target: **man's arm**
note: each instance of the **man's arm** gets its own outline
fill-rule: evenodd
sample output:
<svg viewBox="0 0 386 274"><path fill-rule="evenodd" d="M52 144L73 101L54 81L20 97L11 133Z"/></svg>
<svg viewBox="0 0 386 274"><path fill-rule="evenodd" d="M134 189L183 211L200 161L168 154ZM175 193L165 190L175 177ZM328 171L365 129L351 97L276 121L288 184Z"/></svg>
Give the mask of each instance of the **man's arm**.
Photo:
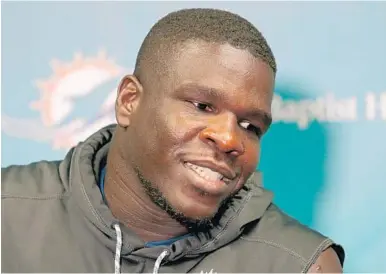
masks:
<svg viewBox="0 0 386 274"><path fill-rule="evenodd" d="M309 273L343 273L343 270L339 259L338 256L334 250L330 247L323 252L322 253L317 260L311 267L308 272Z"/></svg>

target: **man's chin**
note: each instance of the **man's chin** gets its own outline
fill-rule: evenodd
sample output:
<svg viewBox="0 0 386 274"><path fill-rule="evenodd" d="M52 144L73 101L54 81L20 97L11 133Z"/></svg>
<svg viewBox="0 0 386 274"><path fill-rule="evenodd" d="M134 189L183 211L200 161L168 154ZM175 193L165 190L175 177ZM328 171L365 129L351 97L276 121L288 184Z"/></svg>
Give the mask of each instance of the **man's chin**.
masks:
<svg viewBox="0 0 386 274"><path fill-rule="evenodd" d="M210 207L197 204L183 204L183 201L179 201L176 205L170 200L163 196L158 196L157 199L152 199L156 204L165 211L174 219L187 228L190 232L194 232L207 231L217 224L219 218L227 207L227 199L225 200L217 206Z"/></svg>
<svg viewBox="0 0 386 274"><path fill-rule="evenodd" d="M206 231L212 227L213 227L213 219L218 213L219 207L213 206L213 208L207 207L203 207L201 209L199 204L187 206L187 205L180 207L185 202L180 200L180 203L173 201L179 204L179 206L175 206L162 192L149 181L145 179L143 175L139 171L139 169L135 169L144 189L151 200L156 205L166 212L174 219L178 221L190 231L193 232L202 231Z"/></svg>
<svg viewBox="0 0 386 274"><path fill-rule="evenodd" d="M176 210L168 211L169 215L186 227L190 230L199 231L206 231L211 228L217 225L220 221L221 217L231 204L230 202L230 196L224 200L216 207L211 208L207 207L203 207L200 211L200 205L196 205L195 207L191 208L187 208Z"/></svg>
<svg viewBox="0 0 386 274"><path fill-rule="evenodd" d="M208 211L198 212L196 208L191 211L186 209L187 208L182 209L175 207L169 203L165 203L169 206L163 207L163 208L170 216L191 231L205 231L209 229L213 226L213 221L212 223L213 218L217 212L217 208L209 212Z"/></svg>

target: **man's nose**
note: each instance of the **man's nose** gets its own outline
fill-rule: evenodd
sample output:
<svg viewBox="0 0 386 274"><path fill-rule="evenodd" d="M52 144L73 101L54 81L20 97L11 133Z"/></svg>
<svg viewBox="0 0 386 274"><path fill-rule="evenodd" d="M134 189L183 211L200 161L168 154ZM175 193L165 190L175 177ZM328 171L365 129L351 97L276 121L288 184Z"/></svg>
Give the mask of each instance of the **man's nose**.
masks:
<svg viewBox="0 0 386 274"><path fill-rule="evenodd" d="M229 154L233 156L238 156L244 153L244 147L237 120L233 115L224 114L218 116L214 118L209 121L207 126L200 133L200 139L204 142L210 145L215 147L222 152Z"/></svg>

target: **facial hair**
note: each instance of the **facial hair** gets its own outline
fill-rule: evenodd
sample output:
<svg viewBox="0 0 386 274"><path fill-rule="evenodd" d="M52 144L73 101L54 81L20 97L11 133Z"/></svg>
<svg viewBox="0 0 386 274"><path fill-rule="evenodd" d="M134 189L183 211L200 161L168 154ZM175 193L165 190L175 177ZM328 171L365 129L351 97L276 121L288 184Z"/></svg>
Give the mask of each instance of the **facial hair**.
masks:
<svg viewBox="0 0 386 274"><path fill-rule="evenodd" d="M207 231L215 225L217 220L216 216L212 216L204 218L196 219L188 217L174 208L168 201L158 188L143 176L138 167L134 169L138 178L146 193L154 204L155 204L163 210L168 213L169 216L177 221L187 228L189 232ZM229 199L226 199L223 203L224 206ZM223 212L221 209L218 213ZM219 208L224 208L223 206Z"/></svg>

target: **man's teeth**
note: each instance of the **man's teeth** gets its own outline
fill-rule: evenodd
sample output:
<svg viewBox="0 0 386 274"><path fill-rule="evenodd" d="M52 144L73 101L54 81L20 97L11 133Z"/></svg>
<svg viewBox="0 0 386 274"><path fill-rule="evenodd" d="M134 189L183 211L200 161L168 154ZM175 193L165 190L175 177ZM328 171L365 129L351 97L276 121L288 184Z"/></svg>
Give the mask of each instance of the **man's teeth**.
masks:
<svg viewBox="0 0 386 274"><path fill-rule="evenodd" d="M193 170L199 175L205 179L210 181L214 181L223 180L224 178L224 176L223 175L208 168L198 166L190 163L186 163L186 167L187 166Z"/></svg>

